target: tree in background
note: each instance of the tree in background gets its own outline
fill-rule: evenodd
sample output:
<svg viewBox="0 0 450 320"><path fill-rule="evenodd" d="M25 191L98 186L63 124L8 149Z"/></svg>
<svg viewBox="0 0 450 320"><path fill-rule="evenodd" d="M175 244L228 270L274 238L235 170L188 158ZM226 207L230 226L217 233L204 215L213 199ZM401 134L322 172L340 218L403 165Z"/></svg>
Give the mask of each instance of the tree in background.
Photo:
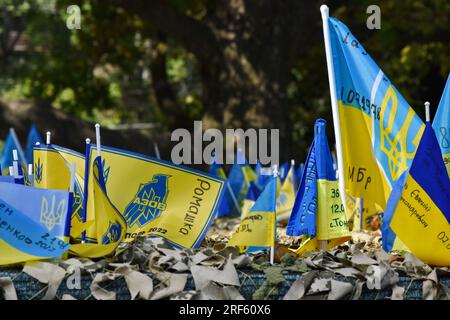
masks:
<svg viewBox="0 0 450 320"><path fill-rule="evenodd" d="M331 120L328 85L319 7L322 2L291 0L154 0L150 1L124 0L103 1L99 0L45 0L0 0L0 92L7 96L24 96L58 108L84 119L99 119L106 123L157 122L166 130L182 127L191 128L193 120L203 119L208 127L251 127L280 128L282 158L293 156L303 158L311 139L314 120L320 116ZM331 14L342 20L352 31L409 102L422 115L423 100L428 99L436 107L450 66L449 22L450 4L444 0L412 1L380 1L382 30L367 30L366 25L366 8L374 1L340 0L330 3ZM68 30L65 24L67 5L79 4L82 14L82 30Z"/></svg>

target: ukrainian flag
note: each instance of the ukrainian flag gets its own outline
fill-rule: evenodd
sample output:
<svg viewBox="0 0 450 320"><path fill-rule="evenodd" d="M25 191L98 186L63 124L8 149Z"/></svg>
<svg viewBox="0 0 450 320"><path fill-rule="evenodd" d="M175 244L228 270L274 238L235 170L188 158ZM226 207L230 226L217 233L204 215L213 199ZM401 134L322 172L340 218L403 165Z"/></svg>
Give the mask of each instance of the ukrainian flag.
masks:
<svg viewBox="0 0 450 320"><path fill-rule="evenodd" d="M87 188L91 191L88 206L93 211L88 211L88 214L94 222L90 230L95 236L96 243L84 243L72 245L71 253L79 256L92 258L101 257L112 253L123 240L125 236L127 225L125 220L120 212L115 208L107 194L103 164L101 157L96 157L92 162L92 171L90 174L90 180Z"/></svg>
<svg viewBox="0 0 450 320"><path fill-rule="evenodd" d="M38 188L62 190L69 191L71 178L70 167L75 164L76 168L75 175L74 201L73 202L71 224L71 236L75 238L79 236L85 227L83 222L85 218L85 211L83 205L84 193L85 159L84 155L75 151L55 145L42 145L35 146L33 155L34 161L34 186Z"/></svg>
<svg viewBox="0 0 450 320"><path fill-rule="evenodd" d="M396 242L399 238L417 258L429 264L439 266L450 266L450 182L442 157L437 138L431 126L428 122L427 124L410 169L402 175L396 184L389 199L383 219L383 247L385 251L392 251Z"/></svg>
<svg viewBox="0 0 450 320"><path fill-rule="evenodd" d="M0 158L0 168L4 174L8 174L9 167L13 165L13 150L17 150L18 154L19 162L26 164L26 159L21 146L14 129L10 128L8 135L4 142Z"/></svg>
<svg viewBox="0 0 450 320"><path fill-rule="evenodd" d="M224 185L223 180L195 170L178 166L168 162L139 154L110 147L102 146L101 151L104 172L109 171L108 178L105 182L109 199L122 215L127 223L127 231L124 241L132 241L138 236L150 235L163 237L175 245L183 248L198 247L203 239L215 215L223 193ZM93 162L96 146L88 145L86 160L88 164L87 183L85 195L87 221L94 220L95 224L87 229L86 236L86 241L97 242L100 236L97 224L93 198L92 179Z"/></svg>
<svg viewBox="0 0 450 320"><path fill-rule="evenodd" d="M289 220L290 215L294 205L297 188L297 185L295 169L295 165L291 163L291 167L288 170L286 177L284 180L280 189L280 192L277 198L277 206L276 213L278 222L285 221Z"/></svg>
<svg viewBox="0 0 450 320"><path fill-rule="evenodd" d="M438 141L444 160L449 175L450 177L450 74L449 74L438 108L433 121L433 128L435 131Z"/></svg>
<svg viewBox="0 0 450 320"><path fill-rule="evenodd" d="M251 209L255 203L255 202L261 193L261 191L255 182L251 182L246 196L243 202L241 212L241 216L244 217Z"/></svg>
<svg viewBox="0 0 450 320"><path fill-rule="evenodd" d="M70 245L65 241L69 235L70 221L70 212L72 197L70 193L56 190L44 190L18 184L0 183L0 265L14 264L27 261L54 258L59 257L69 249Z"/></svg>
<svg viewBox="0 0 450 320"><path fill-rule="evenodd" d="M338 119L334 120L340 124L343 164L341 169L344 175L345 191L353 197L368 199L384 208L393 185L405 170L409 168L413 159L424 128L423 122L405 100L347 27L341 22L334 18L328 18L328 25L332 58L332 65L334 69L334 82L336 87Z"/></svg>
<svg viewBox="0 0 450 320"><path fill-rule="evenodd" d="M269 248L274 246L276 233L276 218L275 214L276 206L276 194L277 178L273 176L271 180L266 186L247 215L242 216L242 220L239 226L232 236L227 245L228 246L238 246L243 251L250 252Z"/></svg>
<svg viewBox="0 0 450 320"><path fill-rule="evenodd" d="M33 124L30 129L27 138L25 146L25 157L28 164L33 163L33 150L36 143L38 143L43 144L44 142L35 125Z"/></svg>

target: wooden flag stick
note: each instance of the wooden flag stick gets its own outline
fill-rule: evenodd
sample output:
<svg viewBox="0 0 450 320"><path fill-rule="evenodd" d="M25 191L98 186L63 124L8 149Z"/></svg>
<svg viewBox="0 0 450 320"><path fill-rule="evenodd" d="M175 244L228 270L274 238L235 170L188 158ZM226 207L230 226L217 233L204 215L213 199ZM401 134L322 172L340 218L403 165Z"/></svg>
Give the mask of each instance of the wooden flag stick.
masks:
<svg viewBox="0 0 450 320"><path fill-rule="evenodd" d="M273 244L270 251L270 264L272 265L274 264L275 250L275 243L277 234L276 233L276 219L275 222L275 227L274 225L275 230L274 235ZM273 175L274 179L277 179L278 173L278 168L277 164L275 164L273 170Z"/></svg>

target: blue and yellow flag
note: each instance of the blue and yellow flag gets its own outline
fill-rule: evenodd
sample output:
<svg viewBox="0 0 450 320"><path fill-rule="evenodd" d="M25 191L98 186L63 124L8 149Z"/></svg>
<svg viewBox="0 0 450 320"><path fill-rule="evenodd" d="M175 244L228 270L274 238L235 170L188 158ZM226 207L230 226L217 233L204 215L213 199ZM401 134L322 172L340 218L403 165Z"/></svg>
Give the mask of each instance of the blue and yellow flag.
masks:
<svg viewBox="0 0 450 320"><path fill-rule="evenodd" d="M450 176L450 74L449 74L437 111L433 120L433 124L432 125L438 139L439 144L449 176Z"/></svg>
<svg viewBox="0 0 450 320"><path fill-rule="evenodd" d="M50 145L41 144L34 147L34 186L38 188L62 190L68 191L70 187L71 176L70 167L75 164L76 169L75 173L74 188L74 198L72 210L71 225L71 236L74 238L79 237L87 225L84 225L85 211L83 205L84 193L85 159L84 155L75 151L52 144Z"/></svg>
<svg viewBox="0 0 450 320"><path fill-rule="evenodd" d="M127 232L123 241L133 241L135 237L148 235L163 237L175 245L183 248L198 247L203 239L214 217L224 189L224 181L205 173L139 154L110 147L102 146L101 151L104 172L108 171L108 178L105 182L109 198L122 215L127 223ZM97 232L98 228L94 206L91 184L92 178L93 160L96 153L96 146L90 145L87 150L88 173L86 178L87 184L85 195L87 221L95 220L94 225L88 228L86 234L86 240L96 242L101 235Z"/></svg>
<svg viewBox="0 0 450 320"><path fill-rule="evenodd" d="M304 170L296 196L293 208L289 220L286 231L286 235L297 236L308 234L314 236L316 235L316 221L317 199L317 171L315 149L315 140L313 140L307 156Z"/></svg>
<svg viewBox="0 0 450 320"><path fill-rule="evenodd" d="M384 208L393 185L404 171L410 166L425 126L422 121L397 90L378 66L344 24L335 18L328 18L332 57L332 63L334 67L338 111L340 127L343 163L341 169L344 174L346 192L352 196L371 200Z"/></svg>
<svg viewBox="0 0 450 320"><path fill-rule="evenodd" d="M27 261L59 257L71 247L67 242L69 234L70 222L70 212L72 197L70 193L56 190L44 190L17 184L5 183L1 182L0 187L0 265L13 264Z"/></svg>
<svg viewBox="0 0 450 320"><path fill-rule="evenodd" d="M257 199L261 193L261 191L255 182L251 182L246 196L243 202L241 210L241 216L245 216L251 209L255 203Z"/></svg>
<svg viewBox="0 0 450 320"><path fill-rule="evenodd" d="M14 129L12 127L9 132L7 137L4 142L0 159L0 167L3 173L7 174L10 166L13 166L13 150L17 150L18 154L19 162L26 164L26 160L21 146Z"/></svg>
<svg viewBox="0 0 450 320"><path fill-rule="evenodd" d="M427 123L416 154L410 169L403 174L396 184L389 199L383 219L383 247L385 251L391 251L399 238L417 258L432 265L443 266L450 266L450 183L436 136L431 125Z"/></svg>
<svg viewBox="0 0 450 320"><path fill-rule="evenodd" d="M277 178L273 176L271 180L266 186L249 212L244 216L242 216L242 220L239 226L230 239L227 246L238 246L242 252L250 252L269 248L274 246L276 233L276 218L275 214L276 206L276 200Z"/></svg>
<svg viewBox="0 0 450 320"><path fill-rule="evenodd" d="M312 238L317 237L317 240L327 240L348 237L349 233L348 223L346 217L340 194L337 180L325 131L326 121L322 119L318 119L315 124L315 131L314 140L307 158L307 163L306 172L302 179L301 185L297 195L289 222L286 233L294 236L307 235Z"/></svg>
<svg viewBox="0 0 450 320"><path fill-rule="evenodd" d="M87 206L91 211L87 212L93 222L90 230L95 236L95 242L76 244L72 246L71 253L79 256L93 258L105 256L113 252L124 239L127 228L127 224L123 216L116 208L111 201L106 190L103 162L100 157L96 157L92 162L92 170L89 177L89 182L87 188L90 192L90 198Z"/></svg>
<svg viewBox="0 0 450 320"><path fill-rule="evenodd" d="M290 215L294 205L297 189L297 179L296 181L297 176L295 170L295 166L296 165L292 164L288 171L287 175L283 182L278 195L277 200L276 212L277 220L280 222L289 220Z"/></svg>
<svg viewBox="0 0 450 320"><path fill-rule="evenodd" d="M44 142L35 125L33 124L30 128L27 138L25 146L25 157L28 164L32 164L33 162L33 151L35 144L39 142L41 144L45 143Z"/></svg>
<svg viewBox="0 0 450 320"><path fill-rule="evenodd" d="M284 162L284 163L280 165L279 172L279 176L281 184L282 182L283 184L287 176L290 169L290 166L288 162Z"/></svg>

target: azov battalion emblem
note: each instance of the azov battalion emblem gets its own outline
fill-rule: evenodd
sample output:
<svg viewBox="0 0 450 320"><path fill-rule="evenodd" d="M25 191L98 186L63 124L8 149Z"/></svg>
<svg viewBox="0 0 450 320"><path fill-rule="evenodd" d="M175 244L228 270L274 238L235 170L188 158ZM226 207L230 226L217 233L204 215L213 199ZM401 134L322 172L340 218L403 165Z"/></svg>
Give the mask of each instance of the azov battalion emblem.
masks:
<svg viewBox="0 0 450 320"><path fill-rule="evenodd" d="M110 222L108 228L107 232L103 235L101 243L104 244L110 244L118 241L119 240L122 233L122 228L121 224L117 221L113 223Z"/></svg>
<svg viewBox="0 0 450 320"><path fill-rule="evenodd" d="M57 225L61 225L63 222L63 218L66 211L66 203L65 198L56 203L56 198L53 194L50 204L46 197L42 197L40 216L40 222L50 231Z"/></svg>
<svg viewBox="0 0 450 320"><path fill-rule="evenodd" d="M160 216L160 215L166 208L166 201L168 193L168 183L169 175L157 174L152 177L152 180L145 184L140 185L136 194L125 210L124 217L129 227L136 225L142 227L154 219Z"/></svg>

